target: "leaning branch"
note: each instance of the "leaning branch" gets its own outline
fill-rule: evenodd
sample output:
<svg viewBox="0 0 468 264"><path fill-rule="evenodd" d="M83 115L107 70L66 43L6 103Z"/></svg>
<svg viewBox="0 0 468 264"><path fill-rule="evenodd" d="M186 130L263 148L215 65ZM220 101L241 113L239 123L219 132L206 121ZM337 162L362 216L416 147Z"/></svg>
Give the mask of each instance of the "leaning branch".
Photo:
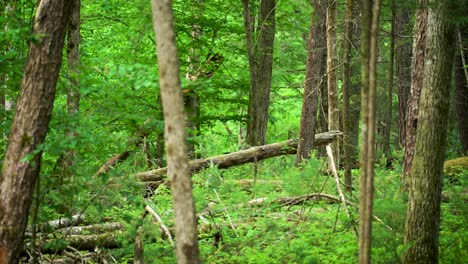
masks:
<svg viewBox="0 0 468 264"><path fill-rule="evenodd" d="M220 169L222 169L255 161L263 160L269 158L284 155L295 154L297 151L298 138L285 141L261 146L254 147L236 152L211 157L203 159L194 160L189 162L191 172L196 172L208 167L213 164ZM167 173L167 167L154 170L138 173L134 176L142 182L154 181L159 181L163 179ZM315 146L324 145L334 141L338 136L342 134L340 131L330 131L324 133L316 134L314 144Z"/></svg>

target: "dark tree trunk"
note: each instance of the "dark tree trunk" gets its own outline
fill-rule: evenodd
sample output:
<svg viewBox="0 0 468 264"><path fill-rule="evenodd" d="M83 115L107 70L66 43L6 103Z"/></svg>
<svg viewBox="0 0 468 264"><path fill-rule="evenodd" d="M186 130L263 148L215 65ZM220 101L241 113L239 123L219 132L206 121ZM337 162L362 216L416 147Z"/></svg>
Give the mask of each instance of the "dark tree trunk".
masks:
<svg viewBox="0 0 468 264"><path fill-rule="evenodd" d="M344 177L346 189L350 192L352 191L352 176L351 172L352 166L352 159L351 155L352 151L352 144L350 138L351 123L350 118L350 97L351 75L351 52L352 30L353 6L353 0L347 0L346 5L345 30L343 44L344 53L343 60L343 81L342 85L343 103L343 152L344 170Z"/></svg>
<svg viewBox="0 0 468 264"><path fill-rule="evenodd" d="M452 73L453 58L455 48L454 29L449 17L449 0L442 0L433 5L428 6L426 54L427 58L423 72L424 76L419 112L419 118L417 130L415 150L412 170L409 176L409 191L408 210L406 226L405 243L408 249L403 256L403 263L438 263L438 252L440 220L440 209L442 182L443 166L447 133L447 128L450 98L450 84Z"/></svg>
<svg viewBox="0 0 468 264"><path fill-rule="evenodd" d="M351 79L349 94L350 104L350 133L349 131L351 145L350 146L352 162L353 166L357 167L359 156L359 148L358 150L359 142L359 135L360 131L359 127L360 123L361 103L361 84L359 80L354 81ZM360 40L361 28L359 20L360 20L360 14L359 1L353 1L353 23L351 43L353 44L353 50L356 54L360 54ZM351 69L351 76L360 76L360 64L359 60L355 63L350 65Z"/></svg>
<svg viewBox="0 0 468 264"><path fill-rule="evenodd" d="M328 131L328 101L327 86L327 82L323 81L320 86L319 99L319 106L318 111L319 111L317 119L318 119L318 125L316 125L317 129L316 130L317 132L322 133ZM320 150L320 154L318 154L322 157L326 157L327 155L325 146L322 146L318 149ZM326 69L326 53L325 51L323 62L323 68ZM325 76L323 76L324 81L325 80Z"/></svg>
<svg viewBox="0 0 468 264"><path fill-rule="evenodd" d="M306 76L301 117L299 137L299 141L296 160L296 165L300 164L304 159L308 159L310 157L310 153L314 147L315 130L318 98L321 85L324 81L324 62L326 53L325 40L325 0L315 0L312 2L314 11L312 15L311 22L310 34L308 42L308 55L306 67Z"/></svg>
<svg viewBox="0 0 468 264"><path fill-rule="evenodd" d="M72 5L71 1L42 1L38 4L33 30L33 34L41 36L38 41L30 44L30 49L21 86L21 93L18 101L17 108L9 138L9 144L5 156L0 183L0 234L0 263L18 263L18 258L22 248L22 240L28 217L28 213L31 203L34 186L40 170L41 151L36 148L43 142L46 135L54 101L56 83L62 60L62 52L66 28Z"/></svg>
<svg viewBox="0 0 468 264"><path fill-rule="evenodd" d="M188 165L187 148L185 142L185 117L182 91L179 76L179 69L175 34L171 0L152 0L153 23L156 39L156 48L158 55L158 62L160 81L160 90L164 116L166 155L168 160L169 176L173 200L173 208L175 220L176 236L176 251L177 263L181 264L190 263L200 263L197 236L197 225L190 173Z"/></svg>
<svg viewBox="0 0 468 264"><path fill-rule="evenodd" d="M391 154L390 141L390 137L392 125L393 95L394 64L395 52L395 0L392 0L392 17L391 21L390 52L389 64L388 77L388 89L387 102L386 107L387 107L384 125L383 130L383 140L382 149L384 154L387 159L389 159Z"/></svg>
<svg viewBox="0 0 468 264"><path fill-rule="evenodd" d="M247 39L251 80L249 110L248 108L249 118L246 140L247 144L251 146L262 145L266 144L266 138L268 119L269 101L272 75L273 55L273 51L275 32L275 0L264 0L260 2L259 15L255 32L252 31L254 27L251 6L248 0L244 0L244 20ZM253 38L253 33L256 33L256 39Z"/></svg>
<svg viewBox="0 0 468 264"><path fill-rule="evenodd" d="M420 6L416 14L416 19L414 31L415 35L413 49L413 55L411 69L411 92L408 101L408 109L406 119L405 153L403 163L402 182L402 186L406 186L406 181L407 175L411 173L412 162L414 153L414 148L416 140L416 134L418 123L418 118L419 100L424 77L424 65L426 45L427 15L427 0L419 0L419 4Z"/></svg>
<svg viewBox="0 0 468 264"><path fill-rule="evenodd" d="M410 93L411 83L411 61L412 53L411 46L412 42L408 38L404 38L401 36L409 36L411 32L408 26L410 22L410 11L407 9L397 5L396 11L395 26L396 58L396 70L398 93L399 138L399 143L401 146L405 146L406 128L406 119L408 108L408 101Z"/></svg>
<svg viewBox="0 0 468 264"><path fill-rule="evenodd" d="M463 155L468 155L468 76L467 72L468 52L464 49L464 45L463 40L468 34L468 26L464 26L459 29L458 35L458 39L459 47L456 58L455 81L455 92L456 108L458 119L458 125L462 148Z"/></svg>

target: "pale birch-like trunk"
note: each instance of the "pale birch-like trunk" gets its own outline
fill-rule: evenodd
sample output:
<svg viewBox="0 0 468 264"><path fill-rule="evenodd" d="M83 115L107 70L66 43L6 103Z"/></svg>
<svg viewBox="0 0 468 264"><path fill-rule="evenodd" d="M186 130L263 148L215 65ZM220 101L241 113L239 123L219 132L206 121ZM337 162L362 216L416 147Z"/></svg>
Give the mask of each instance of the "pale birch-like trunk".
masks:
<svg viewBox="0 0 468 264"><path fill-rule="evenodd" d="M170 184L172 192L175 221L176 235L176 256L178 264L193 263L200 263L197 238L197 226L194 201L193 197L191 177L188 165L187 149L185 141L185 117L182 92L179 74L179 67L177 51L171 0L152 0L153 23L156 39L156 43L160 80L160 86L161 98L164 112L165 130L165 142Z"/></svg>

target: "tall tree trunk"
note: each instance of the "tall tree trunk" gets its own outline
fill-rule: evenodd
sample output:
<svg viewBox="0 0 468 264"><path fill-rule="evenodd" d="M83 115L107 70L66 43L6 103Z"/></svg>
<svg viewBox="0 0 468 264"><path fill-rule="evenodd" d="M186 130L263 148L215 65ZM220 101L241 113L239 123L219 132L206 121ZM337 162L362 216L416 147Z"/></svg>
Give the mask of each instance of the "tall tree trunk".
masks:
<svg viewBox="0 0 468 264"><path fill-rule="evenodd" d="M320 133L328 131L328 103L327 82L323 81L320 86L319 96L320 102L319 100L318 117L318 125L316 130ZM319 147L320 151L320 156L322 157L326 157L327 155L325 146ZM326 51L324 55L325 57L322 62L323 64L322 68L326 69ZM325 80L325 76L323 76L324 81Z"/></svg>
<svg viewBox="0 0 468 264"><path fill-rule="evenodd" d="M314 147L317 107L319 92L321 85L324 81L323 75L324 71L325 50L325 5L326 5L324 0L312 0L313 10L311 21L310 34L308 42L308 56L306 66L306 75L301 116L299 139L296 161L296 165L300 164L305 159L310 158L310 153Z"/></svg>
<svg viewBox="0 0 468 264"><path fill-rule="evenodd" d="M405 146L406 129L406 123L408 108L408 101L411 85L411 61L412 53L411 46L412 42L401 36L408 36L412 33L407 29L410 22L410 11L407 9L397 5L396 10L395 26L396 58L396 70L398 93L399 138L399 143L401 146Z"/></svg>
<svg viewBox="0 0 468 264"><path fill-rule="evenodd" d="M376 71L378 51L378 39L381 0L361 0L361 23L362 27L361 36L361 76L362 88L361 92L362 96L362 136L360 166L361 171L360 180L359 213L359 262L362 264L370 263L372 224L373 189L374 165L376 114Z"/></svg>
<svg viewBox="0 0 468 264"><path fill-rule="evenodd" d="M403 163L402 182L402 186L407 186L406 180L407 176L411 171L412 163L414 152L414 148L416 140L416 134L418 123L419 100L424 78L424 65L426 45L427 15L427 0L419 0L419 6L416 15L416 19L414 31L415 37L414 36L413 55L411 69L411 92L408 101L408 111L406 117L405 153Z"/></svg>
<svg viewBox="0 0 468 264"><path fill-rule="evenodd" d="M336 35L336 27L337 5L336 0L328 0L327 3L326 17L327 37L327 69L328 113L328 127L330 131L335 130L340 130L339 123L338 96L336 72L337 72ZM331 144L336 166L339 166L339 140L335 142Z"/></svg>
<svg viewBox="0 0 468 264"><path fill-rule="evenodd" d="M66 131L66 136L75 138L77 137L76 128L77 127L80 98L80 51L79 47L80 41L80 12L81 0L73 0L72 12L68 26L67 33L67 59L69 79L69 83L67 97L67 112L72 124ZM60 165L62 170L61 175L69 176L73 174L72 167L74 167L76 151L74 150L70 150L63 154L64 155Z"/></svg>
<svg viewBox="0 0 468 264"><path fill-rule="evenodd" d="M188 136L187 147L189 158L192 159L196 157L196 137L200 135L201 131L200 126L200 97L197 91L193 90L184 90L184 100L185 110L187 114L187 123L186 121ZM197 22L203 14L203 0L195 0L191 2L194 6L195 21L192 25L191 40L192 46L189 50L189 56L187 60L188 64L188 70L186 76L190 81L196 81L198 76L197 69L200 64L200 49L195 45L202 35L201 27Z"/></svg>
<svg viewBox="0 0 468 264"><path fill-rule="evenodd" d="M352 144L350 138L350 132L351 128L350 119L350 97L351 75L351 52L352 30L353 8L353 0L347 0L346 3L345 30L343 44L343 76L342 90L343 98L343 149L344 153L343 157L344 165L344 177L346 189L350 192L352 191L352 176L351 172L352 166L352 159L351 155L352 151Z"/></svg>
<svg viewBox="0 0 468 264"><path fill-rule="evenodd" d="M468 54L467 50L464 49L464 45L463 40L468 34L468 26L466 25L460 27L458 34L459 53L456 57L455 82L455 90L456 106L458 125L462 148L463 155L468 155L468 74L467 70Z"/></svg>
<svg viewBox="0 0 468 264"><path fill-rule="evenodd" d="M355 81L351 80L349 93L350 103L350 133L349 131L351 145L350 146L352 161L354 166L358 164L359 156L359 139L360 127L361 95L361 84L359 80ZM360 14L359 1L353 1L353 21L352 36L351 41L353 49L352 50L358 54L360 54L360 40L361 28L359 20L360 20ZM360 76L360 62L356 60L356 63L351 63L351 76Z"/></svg>
<svg viewBox="0 0 468 264"><path fill-rule="evenodd" d="M388 79L388 84L387 107L384 127L383 134L383 152L386 158L389 159L391 154L390 141L390 137L392 125L393 96L394 63L395 53L395 0L392 0L392 15L391 22L390 51Z"/></svg>
<svg viewBox="0 0 468 264"><path fill-rule="evenodd" d="M243 0L244 6L244 23L246 31L250 70L250 100L248 112L250 117L248 125L246 141L249 146L264 145L266 142L266 138L268 119L269 101L272 75L273 55L273 51L275 32L275 0L261 0L260 5L256 31L253 33L254 24L251 5L248 0ZM252 38L255 32L256 38Z"/></svg>
<svg viewBox="0 0 468 264"><path fill-rule="evenodd" d="M0 263L18 263L19 254L22 250L22 244L23 234L26 226L34 188L40 169L41 153L37 148L45 139L52 110L57 79L62 60L62 50L66 28L72 5L71 1L40 1L38 5L33 30L33 35L40 35L38 42L30 43L28 57L21 86L21 92L18 101L17 108L9 138L9 144L6 152L0 179L0 227Z"/></svg>
<svg viewBox="0 0 468 264"><path fill-rule="evenodd" d="M424 78L420 102L419 117L416 139L416 144L412 170L410 175L408 209L405 238L405 243L409 248L404 254L402 263L438 263L438 244L440 221L440 208L443 166L447 133L447 128L450 97L450 84L452 73L453 58L455 49L454 40L454 28L449 17L449 0L441 0L428 6L426 54L427 58L424 69Z"/></svg>
<svg viewBox="0 0 468 264"><path fill-rule="evenodd" d="M198 251L197 236L197 226L194 201L192 191L192 184L188 165L187 150L185 142L185 117L183 103L183 98L179 75L179 70L171 0L152 0L153 22L157 47L161 97L164 111L165 131L165 140L168 168L169 166L169 178L172 191L176 233L176 254L178 263L200 263Z"/></svg>

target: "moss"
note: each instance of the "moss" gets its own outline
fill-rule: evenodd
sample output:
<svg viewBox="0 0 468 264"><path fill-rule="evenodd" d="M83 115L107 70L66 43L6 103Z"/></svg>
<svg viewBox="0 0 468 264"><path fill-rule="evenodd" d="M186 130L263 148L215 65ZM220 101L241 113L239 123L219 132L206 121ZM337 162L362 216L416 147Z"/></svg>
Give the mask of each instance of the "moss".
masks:
<svg viewBox="0 0 468 264"><path fill-rule="evenodd" d="M447 160L444 164L444 172L447 174L455 173L459 173L464 170L468 170L468 157L467 157L456 158L458 159Z"/></svg>

